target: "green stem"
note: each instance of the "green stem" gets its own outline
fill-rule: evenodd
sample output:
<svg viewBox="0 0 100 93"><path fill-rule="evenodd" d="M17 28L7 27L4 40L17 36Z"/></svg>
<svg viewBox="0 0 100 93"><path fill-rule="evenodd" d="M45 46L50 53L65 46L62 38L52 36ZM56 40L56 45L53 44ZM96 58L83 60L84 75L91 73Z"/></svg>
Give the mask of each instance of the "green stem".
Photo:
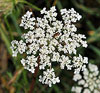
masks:
<svg viewBox="0 0 100 93"><path fill-rule="evenodd" d="M34 9L38 11L42 10L41 9L34 5L26 1L22 0L18 1L18 2L26 4L30 6Z"/></svg>

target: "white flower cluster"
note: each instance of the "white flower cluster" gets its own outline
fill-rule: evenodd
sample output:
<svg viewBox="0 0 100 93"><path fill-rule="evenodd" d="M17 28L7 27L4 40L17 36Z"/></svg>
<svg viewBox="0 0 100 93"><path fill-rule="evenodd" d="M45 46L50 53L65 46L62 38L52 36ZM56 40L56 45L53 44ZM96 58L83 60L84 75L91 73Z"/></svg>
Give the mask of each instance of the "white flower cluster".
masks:
<svg viewBox="0 0 100 93"><path fill-rule="evenodd" d="M38 65L37 61L36 63L37 59L37 57L36 59L34 55L30 56L27 56L26 60L24 59L21 60L22 65L23 63L24 68L32 72L33 74L35 70L34 66L35 67L39 66Z"/></svg>
<svg viewBox="0 0 100 93"><path fill-rule="evenodd" d="M73 86L72 89L73 92L76 93L100 93L100 77L99 73L98 68L96 65L89 63L88 65L88 69L84 70L82 74L84 75L79 74L75 74L73 78L73 80L78 82L78 85L77 86Z"/></svg>
<svg viewBox="0 0 100 93"><path fill-rule="evenodd" d="M26 48L26 43L23 42L23 40L20 40L19 42L15 40L14 39L11 43L12 46L11 47L13 55L12 56L16 57L18 52L21 54L23 54L25 52Z"/></svg>
<svg viewBox="0 0 100 93"><path fill-rule="evenodd" d="M76 26L74 25L76 21L80 20L81 19L81 15L74 10L73 8L68 10L64 9L61 9L61 11L62 21L57 19L57 15L55 6L53 6L47 12L46 8L43 8L43 10L41 10L41 14L43 14L43 18L38 17L36 18L32 17L32 12L30 12L28 11L22 18L20 26L24 27L24 29L28 29L29 30L28 32L23 34L22 36L22 40L21 41L17 41L15 40L11 42L12 46L11 47L13 55L13 56L17 56L18 53L23 54L24 54L26 58L23 58L21 61L22 64L25 68L33 73L34 73L36 67L39 66L39 69L42 70L49 69L45 71L44 70L43 76L44 74L43 78L41 75L39 81L43 83L44 84L48 84L50 87L52 84L59 83L59 81L60 81L58 77L56 79L55 75L54 70L52 67L53 63L55 63L60 64L60 68L63 69L66 67L69 71L70 70L73 68L75 68L75 73L79 73L79 72L84 70L85 69L85 65L88 63L88 59L86 57L82 57L79 53L79 56L76 56L77 50L77 48L81 46L83 47L87 47L87 42L83 40L86 39L85 35L75 33L77 30ZM39 57L39 61L38 59Z"/></svg>
<svg viewBox="0 0 100 93"><path fill-rule="evenodd" d="M23 16L22 17L22 18L20 26L21 26L25 27L23 28L26 29L30 28L31 30L34 29L35 21L34 23L35 19L33 16L31 19L32 12L29 12L29 11Z"/></svg>
<svg viewBox="0 0 100 93"><path fill-rule="evenodd" d="M56 77L55 79L55 75L53 67L52 69L46 69L48 70L43 72L43 78L40 74L39 79L39 81L43 83L44 84L48 84L50 88L52 85L53 84L55 84L60 82L59 77Z"/></svg>

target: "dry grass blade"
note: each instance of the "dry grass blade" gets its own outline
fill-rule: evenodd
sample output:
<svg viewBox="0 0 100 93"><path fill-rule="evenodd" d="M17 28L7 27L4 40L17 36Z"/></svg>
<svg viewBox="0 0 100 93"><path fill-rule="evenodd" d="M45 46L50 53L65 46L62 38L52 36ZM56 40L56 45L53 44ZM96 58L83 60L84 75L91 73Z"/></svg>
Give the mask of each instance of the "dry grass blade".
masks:
<svg viewBox="0 0 100 93"><path fill-rule="evenodd" d="M0 93L4 93L5 93L3 89L4 88L6 88L9 92L10 93L15 93L15 88L12 86L10 86L6 83L8 83L6 79L4 77L0 76L0 82L2 83L1 90L2 88L2 92L0 90Z"/></svg>
<svg viewBox="0 0 100 93"><path fill-rule="evenodd" d="M56 5L58 0L54 0L53 5L54 7Z"/></svg>
<svg viewBox="0 0 100 93"><path fill-rule="evenodd" d="M8 65L7 60L8 62L7 54L7 50L5 48L4 44L2 42L0 45L0 66L1 70L0 68L0 73L4 73L2 72L6 71L7 67L7 63Z"/></svg>
<svg viewBox="0 0 100 93"><path fill-rule="evenodd" d="M8 85L9 85L15 82L17 77L20 75L24 68L20 68L22 69L17 70L12 78L8 83Z"/></svg>

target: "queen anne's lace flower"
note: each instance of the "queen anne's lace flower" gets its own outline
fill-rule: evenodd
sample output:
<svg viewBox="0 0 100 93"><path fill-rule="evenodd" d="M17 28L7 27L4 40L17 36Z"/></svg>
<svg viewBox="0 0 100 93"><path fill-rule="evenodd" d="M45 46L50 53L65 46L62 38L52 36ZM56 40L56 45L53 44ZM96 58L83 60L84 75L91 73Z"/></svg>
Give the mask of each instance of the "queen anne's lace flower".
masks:
<svg viewBox="0 0 100 93"><path fill-rule="evenodd" d="M74 75L73 80L78 82L78 85L77 86L73 86L72 89L73 92L76 93L100 93L100 77L99 73L98 68L96 65L89 63L88 68L89 69L84 70L82 74L83 74L83 76L80 74L76 74ZM80 92L79 90L80 87Z"/></svg>
<svg viewBox="0 0 100 93"><path fill-rule="evenodd" d="M23 54L25 58L22 59L21 62L25 69L26 69L34 73L36 67L39 66L39 69L42 70L48 70L43 72L43 78L41 75L39 81L43 83L43 84L47 84L50 86L52 86L52 84L59 83L59 78L57 77L56 79L54 72L54 70L51 65L56 64L54 63L60 64L60 68L63 69L66 67L69 71L70 70L73 68L75 68L75 73L79 73L82 69L82 72L85 68L85 64L89 63L86 57L83 57L79 54L78 58L76 55L77 51L77 48L81 46L83 47L87 47L87 42L83 40L86 39L85 35L75 33L77 30L76 26L72 23L74 23L81 19L81 15L74 10L73 8L68 10L66 9L61 9L61 11L62 21L57 19L57 15L55 6L53 6L47 12L46 8L42 8L44 9L40 11L43 16L43 18L37 17L38 18L32 17L32 12L30 12L28 11L22 18L20 26L24 27L24 29L28 29L29 30L28 32L23 34L22 36L22 40L18 41L15 40L11 42L12 46L11 47L13 55L13 56L17 56L18 53Z"/></svg>
<svg viewBox="0 0 100 93"><path fill-rule="evenodd" d="M34 55L31 56L27 56L26 60L24 59L21 60L22 65L26 68L24 69L26 69L32 72L33 74L36 66L37 68L38 64L37 61L36 63L37 59Z"/></svg>
<svg viewBox="0 0 100 93"><path fill-rule="evenodd" d="M39 81L43 83L44 84L48 84L50 88L52 85L53 84L55 84L60 82L59 77L56 77L54 71L53 67L52 69L46 69L48 70L43 72L43 78L40 74L39 79Z"/></svg>
<svg viewBox="0 0 100 93"><path fill-rule="evenodd" d="M26 45L27 44L22 41L24 40L20 40L19 42L15 40L14 40L11 42L12 46L11 47L13 55L11 55L16 57L18 52L21 54L23 54L27 48Z"/></svg>
<svg viewBox="0 0 100 93"><path fill-rule="evenodd" d="M79 73L81 69L82 71L85 70L86 66L87 65L83 65L88 63L88 61L87 57L82 58L82 56L80 54L79 57L74 56L73 58L73 62L72 60L73 64L74 62L73 67L77 68L75 69L75 73Z"/></svg>
<svg viewBox="0 0 100 93"><path fill-rule="evenodd" d="M32 31L34 29L35 21L34 23L35 18L33 16L31 19L32 12L27 11L27 13L23 16L22 17L21 23L20 26L24 27L26 29L30 28Z"/></svg>

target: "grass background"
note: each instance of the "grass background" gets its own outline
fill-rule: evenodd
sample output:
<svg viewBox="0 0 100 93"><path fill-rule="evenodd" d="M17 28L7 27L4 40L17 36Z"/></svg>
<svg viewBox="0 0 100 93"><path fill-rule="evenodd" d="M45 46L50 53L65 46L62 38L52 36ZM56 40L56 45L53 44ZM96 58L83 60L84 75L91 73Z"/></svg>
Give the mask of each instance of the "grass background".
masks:
<svg viewBox="0 0 100 93"><path fill-rule="evenodd" d="M57 7L57 11L59 14L59 10L63 8L67 8L68 9L73 7L78 12L82 15L83 18L76 25L78 29L78 33L82 33L86 35L87 37L88 47L87 49L81 48L78 49L78 52L82 54L83 56L87 56L89 58L89 62L98 65L99 68L100 66L100 0L0 0L0 93L28 93L29 89L33 76L33 74L32 73L25 70L23 68L20 62L21 57L19 54L17 58L12 58L11 53L10 46L10 42L15 39L19 40L21 35L26 32L24 29L19 27L21 16L24 15L27 10L33 11L35 17L40 16L41 16L39 12L43 7L47 7L48 9L52 6L54 5ZM73 71L67 71L66 68L63 70L61 70L57 67L55 67L57 76L60 76L61 83L54 85L50 88L47 87L49 86L43 85L38 81L38 77L36 78L36 82L35 87L33 93L71 93L71 88L74 84L73 80L72 82ZM41 72L37 73L40 74Z"/></svg>

